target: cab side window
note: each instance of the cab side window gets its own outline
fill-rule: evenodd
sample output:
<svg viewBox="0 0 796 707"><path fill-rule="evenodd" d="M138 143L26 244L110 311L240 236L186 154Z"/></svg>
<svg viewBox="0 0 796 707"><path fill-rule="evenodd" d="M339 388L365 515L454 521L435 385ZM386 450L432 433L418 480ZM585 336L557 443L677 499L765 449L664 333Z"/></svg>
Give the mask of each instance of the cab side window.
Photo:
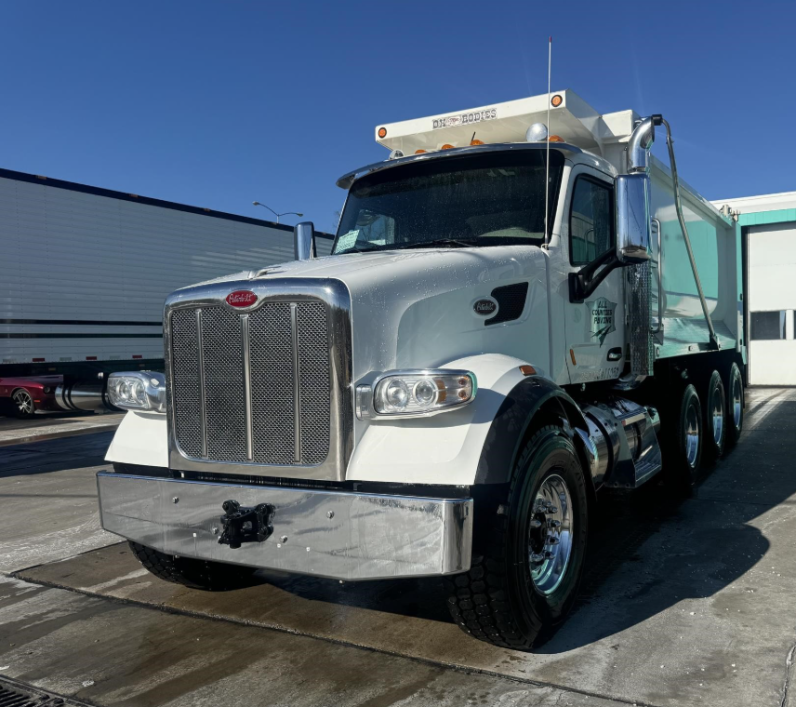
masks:
<svg viewBox="0 0 796 707"><path fill-rule="evenodd" d="M570 216L570 261L572 265L586 265L614 247L613 220L613 193L611 187L592 178L582 176L577 178L573 192Z"/></svg>

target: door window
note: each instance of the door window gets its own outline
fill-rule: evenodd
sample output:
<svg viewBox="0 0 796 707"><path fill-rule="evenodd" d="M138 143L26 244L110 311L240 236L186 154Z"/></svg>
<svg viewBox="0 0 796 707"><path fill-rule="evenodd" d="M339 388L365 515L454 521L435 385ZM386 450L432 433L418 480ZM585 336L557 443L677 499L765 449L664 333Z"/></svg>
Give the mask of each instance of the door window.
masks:
<svg viewBox="0 0 796 707"><path fill-rule="evenodd" d="M570 261L572 265L586 265L614 247L612 189L607 185L587 177L580 177L576 180L573 192L570 216Z"/></svg>

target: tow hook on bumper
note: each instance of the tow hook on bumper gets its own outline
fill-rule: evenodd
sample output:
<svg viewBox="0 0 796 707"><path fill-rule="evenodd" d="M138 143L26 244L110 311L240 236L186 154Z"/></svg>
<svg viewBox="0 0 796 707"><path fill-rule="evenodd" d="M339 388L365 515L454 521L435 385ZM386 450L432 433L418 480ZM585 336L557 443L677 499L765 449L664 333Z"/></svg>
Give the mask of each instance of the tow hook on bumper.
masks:
<svg viewBox="0 0 796 707"><path fill-rule="evenodd" d="M275 508L266 502L253 507L244 507L234 500L227 500L222 505L225 514L220 519L222 530L217 543L229 545L230 549L239 549L244 542L263 542L274 532L271 523Z"/></svg>

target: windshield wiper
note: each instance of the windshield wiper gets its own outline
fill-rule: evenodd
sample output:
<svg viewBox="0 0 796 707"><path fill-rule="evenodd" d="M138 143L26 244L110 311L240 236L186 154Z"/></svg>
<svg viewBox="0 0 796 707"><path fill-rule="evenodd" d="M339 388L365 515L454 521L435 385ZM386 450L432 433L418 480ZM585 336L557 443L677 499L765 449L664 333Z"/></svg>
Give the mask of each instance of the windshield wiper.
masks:
<svg viewBox="0 0 796 707"><path fill-rule="evenodd" d="M478 244L479 240L478 238L463 238L459 239L453 238L445 238L415 243L404 244L399 247L402 249L442 246L447 247L469 247Z"/></svg>

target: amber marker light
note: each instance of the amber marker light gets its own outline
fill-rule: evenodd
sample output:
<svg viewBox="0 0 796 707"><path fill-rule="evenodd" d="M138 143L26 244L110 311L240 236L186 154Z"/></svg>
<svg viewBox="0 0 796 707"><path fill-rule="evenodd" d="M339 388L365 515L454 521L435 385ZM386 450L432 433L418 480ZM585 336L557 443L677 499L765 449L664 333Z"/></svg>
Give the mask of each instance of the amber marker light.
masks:
<svg viewBox="0 0 796 707"><path fill-rule="evenodd" d="M454 147L454 145L446 143L447 144L443 144L440 149L442 150L453 149Z"/></svg>
<svg viewBox="0 0 796 707"><path fill-rule="evenodd" d="M523 375L528 376L535 375L537 372L533 366L529 365L523 365L518 368Z"/></svg>
<svg viewBox="0 0 796 707"><path fill-rule="evenodd" d="M570 349L570 355L573 365L577 366L575 354L573 349Z"/></svg>
<svg viewBox="0 0 796 707"><path fill-rule="evenodd" d="M563 97L559 94L557 94L552 97L551 101L551 105L554 107L558 107L562 104L563 100Z"/></svg>
<svg viewBox="0 0 796 707"><path fill-rule="evenodd" d="M379 138L385 138L387 134L387 130L385 127L381 127L378 129L378 133L377 133Z"/></svg>
<svg viewBox="0 0 796 707"><path fill-rule="evenodd" d="M422 154L426 153L426 150L422 149L417 149L414 154Z"/></svg>
<svg viewBox="0 0 796 707"><path fill-rule="evenodd" d="M470 143L471 146L483 145L486 144L482 141L478 139L472 139Z"/></svg>
<svg viewBox="0 0 796 707"><path fill-rule="evenodd" d="M563 138L557 135L551 135L548 139L549 142L564 142Z"/></svg>

